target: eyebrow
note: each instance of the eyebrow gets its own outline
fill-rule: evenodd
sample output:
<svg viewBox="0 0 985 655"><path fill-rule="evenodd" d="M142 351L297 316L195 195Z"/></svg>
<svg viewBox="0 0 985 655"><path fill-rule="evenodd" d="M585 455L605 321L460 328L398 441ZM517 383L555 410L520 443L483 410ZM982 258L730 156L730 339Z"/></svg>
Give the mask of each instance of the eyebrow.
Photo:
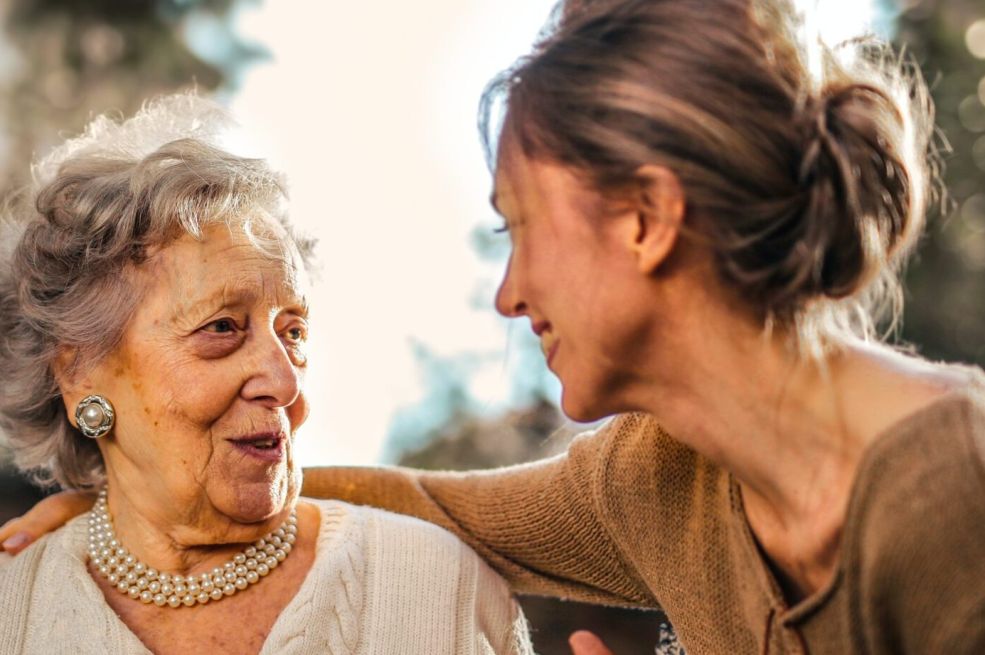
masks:
<svg viewBox="0 0 985 655"><path fill-rule="evenodd" d="M256 302L259 295L256 290L242 287L230 290L226 287L204 298L187 303L179 303L174 306L173 318L199 314L211 313L218 307L226 308L247 305ZM310 311L310 307L307 296L302 296L294 301L287 303L286 307L296 305L300 308L302 316L307 317Z"/></svg>

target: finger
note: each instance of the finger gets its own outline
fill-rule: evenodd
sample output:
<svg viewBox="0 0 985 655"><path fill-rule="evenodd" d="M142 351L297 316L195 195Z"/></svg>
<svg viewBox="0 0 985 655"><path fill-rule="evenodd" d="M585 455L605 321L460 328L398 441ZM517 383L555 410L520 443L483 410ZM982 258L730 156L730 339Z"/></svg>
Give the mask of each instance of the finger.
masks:
<svg viewBox="0 0 985 655"><path fill-rule="evenodd" d="M16 554L25 548L33 542L35 537L23 529L24 521L19 517L10 520L0 527L0 552L7 552L11 554Z"/></svg>
<svg viewBox="0 0 985 655"><path fill-rule="evenodd" d="M15 555L42 536L61 527L67 521L90 509L95 499L93 495L72 491L64 491L45 498L32 508L23 516L8 521L0 530L0 544L5 551Z"/></svg>
<svg viewBox="0 0 985 655"><path fill-rule="evenodd" d="M571 646L573 655L614 655L597 636L590 631L580 630L572 634L569 638L569 645Z"/></svg>

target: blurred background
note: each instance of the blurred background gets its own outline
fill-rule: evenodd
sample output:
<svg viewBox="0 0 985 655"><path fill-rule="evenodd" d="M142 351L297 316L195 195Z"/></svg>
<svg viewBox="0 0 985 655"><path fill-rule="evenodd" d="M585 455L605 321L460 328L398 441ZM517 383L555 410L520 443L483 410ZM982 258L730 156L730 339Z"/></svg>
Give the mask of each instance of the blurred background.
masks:
<svg viewBox="0 0 985 655"><path fill-rule="evenodd" d="M228 104L244 125L239 152L268 156L291 177L294 220L319 241L320 269L312 291L314 336L308 394L317 400L301 437L300 454L305 465L398 463L425 468L459 469L505 465L557 453L581 426L565 423L556 408L558 390L526 325L509 325L492 311L492 297L509 246L487 204L490 182L475 129L476 102L486 81L528 49L551 8L551 0L425 0L415 3L303 3L293 0L0 0L0 193L19 188L29 179L29 162L103 112L130 115L148 97L193 87ZM826 0L814 7L823 36L833 42L871 30L902 45L922 68L936 99L949 191L907 276L908 304L901 336L930 358L985 364L985 5L982 0ZM524 599L538 653L566 653L565 638L576 627L597 630L619 654L652 653L662 631L660 614L611 610L538 599ZM0 447L0 523L34 503L41 495L11 470Z"/></svg>

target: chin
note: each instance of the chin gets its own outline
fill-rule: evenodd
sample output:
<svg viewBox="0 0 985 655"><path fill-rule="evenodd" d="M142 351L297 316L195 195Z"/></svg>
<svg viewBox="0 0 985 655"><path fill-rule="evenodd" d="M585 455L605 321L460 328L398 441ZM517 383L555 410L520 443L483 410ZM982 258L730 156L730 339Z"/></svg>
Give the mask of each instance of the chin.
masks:
<svg viewBox="0 0 985 655"><path fill-rule="evenodd" d="M296 484L276 484L255 482L239 484L223 493L216 494L221 497L213 499L213 505L223 514L240 523L251 524L264 522L276 518L293 507L296 502L300 485Z"/></svg>
<svg viewBox="0 0 985 655"><path fill-rule="evenodd" d="M610 416L613 413L605 411L597 403L587 402L576 394L565 389L562 391L561 404L561 408L564 414L570 419L576 422L585 423L590 423Z"/></svg>

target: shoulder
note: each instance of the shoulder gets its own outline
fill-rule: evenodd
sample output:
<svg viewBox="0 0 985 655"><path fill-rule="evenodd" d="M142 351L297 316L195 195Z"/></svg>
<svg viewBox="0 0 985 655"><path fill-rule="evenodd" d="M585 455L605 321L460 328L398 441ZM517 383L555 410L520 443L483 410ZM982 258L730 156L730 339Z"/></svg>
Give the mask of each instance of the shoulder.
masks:
<svg viewBox="0 0 985 655"><path fill-rule="evenodd" d="M365 586L370 610L366 634L372 635L376 646L384 650L384 640L392 638L403 641L393 644L395 653L408 646L408 639L418 641L419 649L409 648L406 652L512 653L529 651L521 647L527 637L525 621L505 582L469 547L447 530L418 519L369 507L351 505L337 501L308 500L322 509L323 516L345 514L351 532L357 532L365 563Z"/></svg>
<svg viewBox="0 0 985 655"><path fill-rule="evenodd" d="M968 631L985 624L985 587L979 582L985 578L985 394L977 384L951 393L892 428L871 448L858 474L857 492L849 512L856 534L850 537L846 527L846 558L846 574L855 583L861 613L871 613L869 625L883 625L904 642L926 652L967 652L950 650L950 646L985 637L981 630L975 638Z"/></svg>

